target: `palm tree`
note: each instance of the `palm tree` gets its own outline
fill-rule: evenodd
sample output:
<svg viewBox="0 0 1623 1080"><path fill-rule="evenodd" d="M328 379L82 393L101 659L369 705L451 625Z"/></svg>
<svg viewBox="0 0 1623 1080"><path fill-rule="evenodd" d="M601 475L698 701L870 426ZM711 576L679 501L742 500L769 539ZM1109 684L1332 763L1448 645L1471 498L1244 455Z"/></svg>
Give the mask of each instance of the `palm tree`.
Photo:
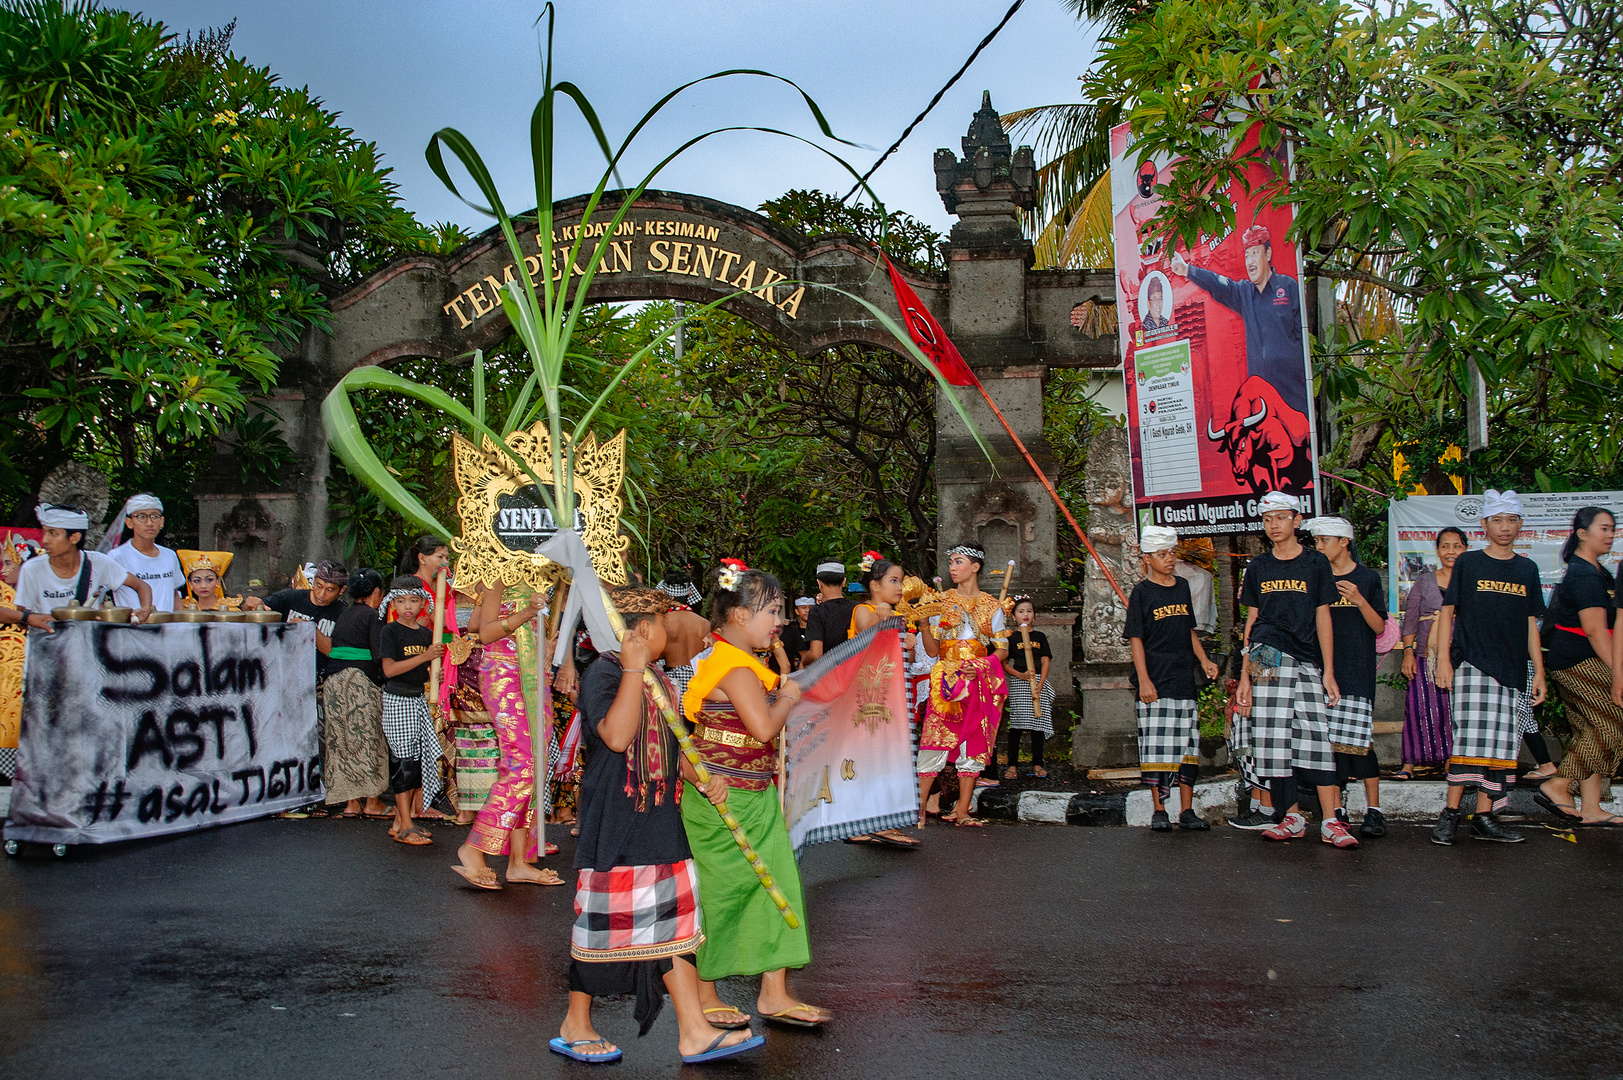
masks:
<svg viewBox="0 0 1623 1080"><path fill-rule="evenodd" d="M1021 109L1001 117L1010 134L1033 133L1037 156L1047 162L1036 171L1036 206L1026 213L1028 227L1037 235L1034 252L1037 267L1108 267L1114 264L1109 166L1109 131L1126 115L1121 101L1052 104ZM1101 40L1117 34L1133 20L1154 10L1155 0L1061 0L1080 19L1094 22Z"/></svg>

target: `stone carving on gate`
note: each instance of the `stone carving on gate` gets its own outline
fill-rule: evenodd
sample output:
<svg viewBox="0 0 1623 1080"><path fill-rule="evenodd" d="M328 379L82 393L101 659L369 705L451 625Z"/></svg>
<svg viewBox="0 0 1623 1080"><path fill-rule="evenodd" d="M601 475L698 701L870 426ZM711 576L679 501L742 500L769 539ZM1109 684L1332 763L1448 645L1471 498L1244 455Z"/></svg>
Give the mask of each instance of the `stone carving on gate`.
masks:
<svg viewBox="0 0 1623 1080"><path fill-rule="evenodd" d="M1102 429L1090 443L1086 467L1085 492L1090 508L1087 533L1101 558L1107 563L1126 594L1142 579L1136 522L1133 514L1128 436L1124 427L1112 426ZM1127 611L1095 562L1089 559L1084 590L1083 643L1084 658L1090 662L1131 662L1131 650L1121 639Z"/></svg>

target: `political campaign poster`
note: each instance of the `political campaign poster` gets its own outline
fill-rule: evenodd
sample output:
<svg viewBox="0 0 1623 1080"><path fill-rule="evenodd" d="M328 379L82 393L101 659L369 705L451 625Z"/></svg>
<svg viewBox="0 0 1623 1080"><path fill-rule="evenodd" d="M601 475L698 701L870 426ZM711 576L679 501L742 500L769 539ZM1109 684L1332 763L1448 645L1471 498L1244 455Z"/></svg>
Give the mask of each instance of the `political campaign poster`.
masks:
<svg viewBox="0 0 1623 1080"><path fill-rule="evenodd" d="M37 630L29 634L21 737L5 839L57 844L96 844L186 831L256 818L320 801L323 796L315 690L315 624L175 623L153 626L120 626L98 622L57 622L53 633Z"/></svg>
<svg viewBox="0 0 1623 1080"><path fill-rule="evenodd" d="M1481 524L1483 498L1479 495L1426 495L1389 502L1388 558L1389 610L1398 612L1416 578L1438 566L1435 546L1437 530L1450 525L1464 530L1470 549L1486 547L1487 538ZM1538 566L1547 604L1564 571L1559 552L1570 534L1574 513L1586 505L1604 508L1623 515L1623 491L1602 491L1577 493L1528 493L1519 495L1524 509L1523 526L1514 546L1516 553L1531 558ZM1612 574L1623 559L1623 534L1600 563Z"/></svg>
<svg viewBox="0 0 1623 1080"><path fill-rule="evenodd" d="M912 722L907 709L900 638L902 620L889 617L832 650L813 664L791 676L805 691L786 721L785 816L793 846L798 853L804 846L882 830L917 825L918 785L912 750Z"/></svg>
<svg viewBox="0 0 1623 1080"><path fill-rule="evenodd" d="M1140 164L1126 124L1111 130L1113 204L1119 329L1127 395L1135 503L1139 524L1173 526L1185 537L1261 531L1256 502L1269 489L1300 495L1309 515L1317 504L1317 446L1299 253L1288 237L1294 215L1291 206L1270 205L1262 186L1289 175L1283 155L1251 166L1248 187L1235 180L1228 192L1237 212L1232 231L1200 237L1196 245L1168 244L1155 232L1163 186L1177 167L1177 160L1152 158Z"/></svg>

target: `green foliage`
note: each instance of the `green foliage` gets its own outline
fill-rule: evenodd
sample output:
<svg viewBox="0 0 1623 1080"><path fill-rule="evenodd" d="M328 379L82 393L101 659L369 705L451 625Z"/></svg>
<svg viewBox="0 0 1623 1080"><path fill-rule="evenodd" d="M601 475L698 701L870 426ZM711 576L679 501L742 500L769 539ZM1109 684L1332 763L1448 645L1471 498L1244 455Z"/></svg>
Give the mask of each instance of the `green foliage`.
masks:
<svg viewBox="0 0 1623 1080"><path fill-rule="evenodd" d="M325 296L428 237L400 207L373 145L359 141L307 92L280 86L274 76L229 54L230 28L181 41L156 21L87 4L25 0L0 6L0 213L0 409L17 420L0 430L0 466L12 462L15 479L30 487L65 454L87 458L132 452L152 471L167 457L214 436L244 416L250 399L275 385L279 362L275 349L295 343L309 325L325 325ZM274 438L266 422L245 419L237 434L263 450Z"/></svg>
<svg viewBox="0 0 1623 1080"><path fill-rule="evenodd" d="M839 197L822 191L798 189L762 204L759 209L781 223L787 224L811 238L833 233L849 234L882 246L892 261L919 270L946 272L945 261L940 249L943 236L926 224L904 213L886 213L882 207L845 203Z"/></svg>
<svg viewBox="0 0 1623 1080"><path fill-rule="evenodd" d="M1166 230L1187 241L1241 227L1223 191L1255 159L1292 156L1296 236L1308 249L1308 272L1337 282L1337 320L1316 351L1322 388L1334 405L1337 437L1325 465L1378 489L1389 488L1393 443L1463 441L1468 365L1474 363L1489 384L1491 449L1472 455L1468 469L1475 486L1526 486L1535 468L1597 488L1616 484L1623 461L1618 421L1620 347L1620 172L1623 162L1623 73L1614 62L1623 15L1615 5L1484 0L1435 6L1403 2L1379 10L1331 0L1166 0L1111 41L1086 84L1089 94L1128 102L1138 153L1185 157L1164 193ZM1376 514L1379 500L1355 494L1355 510ZM1258 147L1241 157L1236 149L1253 133Z"/></svg>

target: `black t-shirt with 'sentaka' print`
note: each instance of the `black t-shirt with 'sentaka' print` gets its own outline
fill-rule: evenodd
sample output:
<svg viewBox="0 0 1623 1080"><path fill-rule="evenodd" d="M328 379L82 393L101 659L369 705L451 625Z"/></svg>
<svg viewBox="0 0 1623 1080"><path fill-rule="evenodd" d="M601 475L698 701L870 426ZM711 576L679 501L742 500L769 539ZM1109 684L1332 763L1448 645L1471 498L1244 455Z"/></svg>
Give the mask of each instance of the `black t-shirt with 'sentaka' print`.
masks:
<svg viewBox="0 0 1623 1080"><path fill-rule="evenodd" d="M1515 555L1508 559L1496 559L1480 548L1463 554L1456 563L1443 603L1454 608L1454 632L1451 659L1456 666L1467 661L1506 687L1520 691L1527 689L1527 666L1529 662L1528 618L1543 616L1545 608L1538 566L1525 556Z"/></svg>
<svg viewBox="0 0 1623 1080"><path fill-rule="evenodd" d="M1340 596L1338 591L1337 600L1330 606L1334 660L1334 676L1342 695L1373 701L1376 689L1376 672L1379 658L1376 650L1377 632L1369 627L1362 612L1354 600ZM1383 621L1387 615L1385 592L1378 573L1364 565L1356 565L1348 574L1335 576L1335 582L1350 581L1369 603Z"/></svg>
<svg viewBox="0 0 1623 1080"><path fill-rule="evenodd" d="M1271 646L1297 659L1322 667L1323 661L1317 631L1316 608L1334 604L1339 597L1334 585L1334 575L1326 555L1306 547L1294 559L1282 560L1269 551L1253 557L1244 575L1240 602L1259 611L1249 637L1250 643Z"/></svg>
<svg viewBox="0 0 1623 1080"><path fill-rule="evenodd" d="M1146 672L1159 698L1173 700L1195 699L1196 693L1196 662L1191 636L1196 627L1189 582L1177 577L1171 586L1163 586L1146 579L1134 587L1129 600L1123 639L1139 638L1143 642ZM1139 689L1137 666L1133 665L1128 676L1135 691Z"/></svg>

